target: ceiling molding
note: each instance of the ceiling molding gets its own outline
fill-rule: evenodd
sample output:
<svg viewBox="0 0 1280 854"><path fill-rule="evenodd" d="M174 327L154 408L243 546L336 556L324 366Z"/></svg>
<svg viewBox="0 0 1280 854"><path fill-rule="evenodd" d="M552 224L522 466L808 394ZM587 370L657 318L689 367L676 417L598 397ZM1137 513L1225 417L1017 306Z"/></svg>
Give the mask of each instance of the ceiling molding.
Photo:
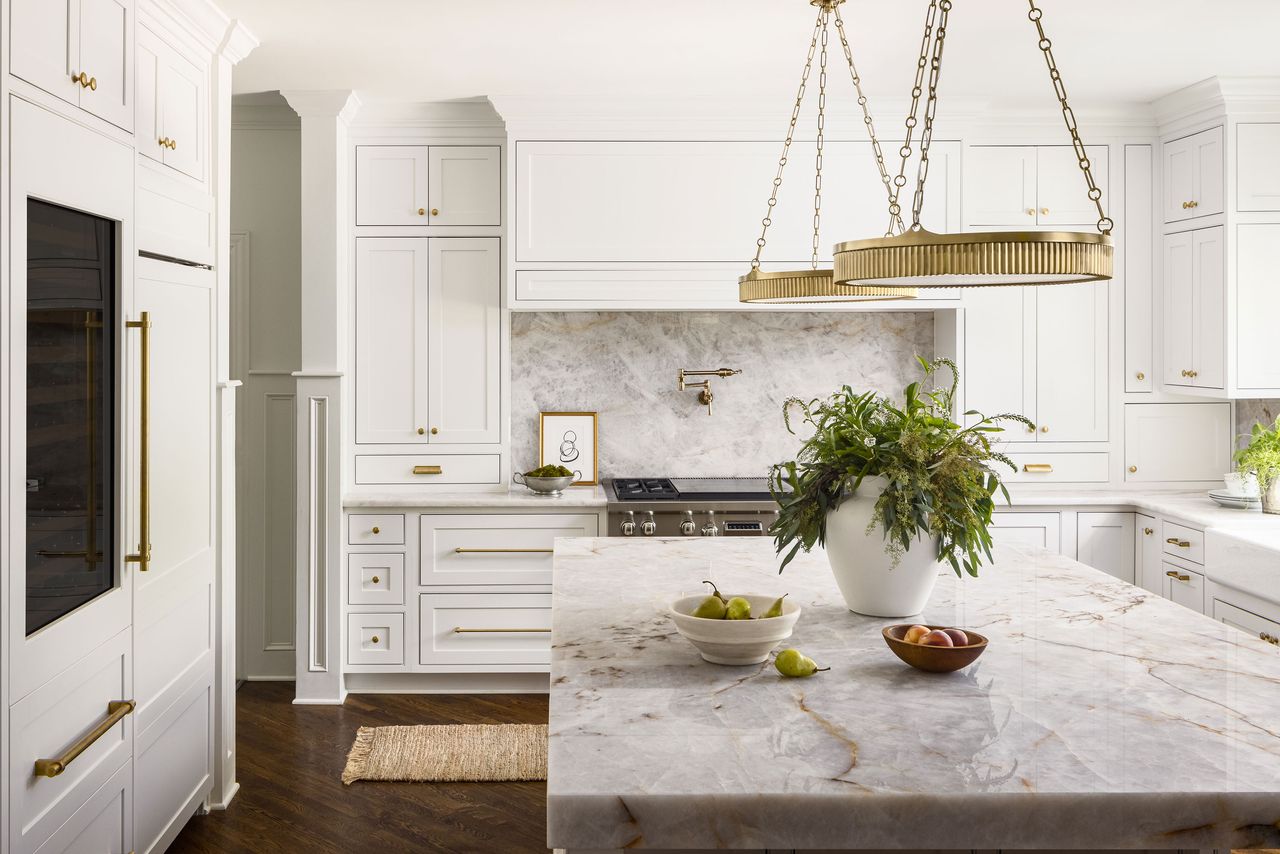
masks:
<svg viewBox="0 0 1280 854"><path fill-rule="evenodd" d="M217 51L234 65L242 61L259 45L259 41L240 20L232 20L229 24Z"/></svg>
<svg viewBox="0 0 1280 854"><path fill-rule="evenodd" d="M288 90L279 92L296 114L303 118L313 118L335 117L344 123L349 124L360 110L362 101L355 92L350 90Z"/></svg>
<svg viewBox="0 0 1280 854"><path fill-rule="evenodd" d="M1280 113L1280 77L1210 77L1156 100L1152 107L1161 130L1184 127L1222 116L1229 111Z"/></svg>
<svg viewBox="0 0 1280 854"><path fill-rule="evenodd" d="M212 54L218 51L227 35L231 20L212 0L143 0L139 5L139 12L143 14L149 10L154 14L180 27L186 35L193 38Z"/></svg>
<svg viewBox="0 0 1280 854"><path fill-rule="evenodd" d="M503 120L487 97L437 102L400 103L379 102L365 105L353 125L357 127L445 129L450 128L466 128L472 130L486 128L500 132L506 128Z"/></svg>

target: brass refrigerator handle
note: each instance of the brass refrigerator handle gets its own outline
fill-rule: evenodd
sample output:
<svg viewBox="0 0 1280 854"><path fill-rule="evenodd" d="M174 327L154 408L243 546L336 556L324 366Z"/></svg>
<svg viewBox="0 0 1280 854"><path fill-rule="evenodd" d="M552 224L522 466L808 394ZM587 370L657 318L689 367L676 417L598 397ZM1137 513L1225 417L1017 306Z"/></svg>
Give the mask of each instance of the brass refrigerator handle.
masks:
<svg viewBox="0 0 1280 854"><path fill-rule="evenodd" d="M127 321L126 327L140 330L140 376L139 487L139 543L137 552L126 555L126 563L138 563L140 571L148 571L151 558L151 544L149 538L149 334L151 326L148 311L142 311L138 321Z"/></svg>
<svg viewBox="0 0 1280 854"><path fill-rule="evenodd" d="M91 731L76 742L59 757L51 759L37 759L34 764L34 777L56 777L65 771L68 765L125 717L134 711L136 703L132 700L109 701L107 709L107 716Z"/></svg>
<svg viewBox="0 0 1280 854"><path fill-rule="evenodd" d="M453 633L551 633L551 628L474 628L454 627Z"/></svg>
<svg viewBox="0 0 1280 854"><path fill-rule="evenodd" d="M535 553L546 554L553 553L555 549L549 548L474 548L458 547L453 550L456 554L479 553Z"/></svg>

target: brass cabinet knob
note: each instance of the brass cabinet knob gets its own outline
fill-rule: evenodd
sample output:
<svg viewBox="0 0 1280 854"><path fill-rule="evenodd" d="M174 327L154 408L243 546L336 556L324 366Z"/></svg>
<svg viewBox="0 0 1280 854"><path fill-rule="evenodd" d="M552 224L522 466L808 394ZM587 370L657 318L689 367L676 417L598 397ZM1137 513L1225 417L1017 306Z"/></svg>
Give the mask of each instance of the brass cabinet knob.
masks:
<svg viewBox="0 0 1280 854"><path fill-rule="evenodd" d="M380 527L376 525L372 527L372 533L375 534L379 534L380 532Z"/></svg>
<svg viewBox="0 0 1280 854"><path fill-rule="evenodd" d="M435 426L431 427L430 432L433 435L438 435L439 433L439 429Z"/></svg>
<svg viewBox="0 0 1280 854"><path fill-rule="evenodd" d="M380 643L379 642L380 638L376 635L372 635L370 640L374 644Z"/></svg>
<svg viewBox="0 0 1280 854"><path fill-rule="evenodd" d="M1035 214L1035 209L1033 208L1027 208L1025 211L1026 215L1030 216L1034 216Z"/></svg>
<svg viewBox="0 0 1280 854"><path fill-rule="evenodd" d="M1146 526L1143 530L1144 535L1150 536L1154 533L1152 528Z"/></svg>
<svg viewBox="0 0 1280 854"><path fill-rule="evenodd" d="M417 209L417 214L420 216L424 216L426 212L425 210L426 209L421 207Z"/></svg>
<svg viewBox="0 0 1280 854"><path fill-rule="evenodd" d="M1280 646L1280 637L1272 635L1266 632L1260 632L1258 637L1262 640L1270 644Z"/></svg>
<svg viewBox="0 0 1280 854"><path fill-rule="evenodd" d="M1198 207L1198 201L1193 200L1188 202L1188 207L1191 209Z"/></svg>
<svg viewBox="0 0 1280 854"><path fill-rule="evenodd" d="M380 583L380 577L375 575L371 577L371 583L376 584Z"/></svg>
<svg viewBox="0 0 1280 854"><path fill-rule="evenodd" d="M1145 380L1145 373L1142 371L1138 371L1136 374L1136 379L1140 381Z"/></svg>
<svg viewBox="0 0 1280 854"><path fill-rule="evenodd" d="M1042 425L1039 430L1043 433L1048 433L1049 429L1047 425Z"/></svg>
<svg viewBox="0 0 1280 854"><path fill-rule="evenodd" d="M1048 215L1050 211L1047 207L1042 207L1040 210L1040 214L1043 215Z"/></svg>
<svg viewBox="0 0 1280 854"><path fill-rule="evenodd" d="M1190 378L1194 378L1198 376L1198 372L1194 370L1188 371L1188 375Z"/></svg>
<svg viewBox="0 0 1280 854"><path fill-rule="evenodd" d="M170 138L169 143L169 148L172 150L176 150L177 144L175 139Z"/></svg>
<svg viewBox="0 0 1280 854"><path fill-rule="evenodd" d="M417 434L420 435L424 435L425 433L425 429L421 427L417 428Z"/></svg>
<svg viewBox="0 0 1280 854"><path fill-rule="evenodd" d="M434 216L438 216L439 214L439 209L435 208L431 208L431 215Z"/></svg>
<svg viewBox="0 0 1280 854"><path fill-rule="evenodd" d="M1128 467L1128 471L1131 473L1136 473L1138 469L1137 468L1136 466L1132 465ZM1150 533L1150 529L1147 529L1147 532Z"/></svg>

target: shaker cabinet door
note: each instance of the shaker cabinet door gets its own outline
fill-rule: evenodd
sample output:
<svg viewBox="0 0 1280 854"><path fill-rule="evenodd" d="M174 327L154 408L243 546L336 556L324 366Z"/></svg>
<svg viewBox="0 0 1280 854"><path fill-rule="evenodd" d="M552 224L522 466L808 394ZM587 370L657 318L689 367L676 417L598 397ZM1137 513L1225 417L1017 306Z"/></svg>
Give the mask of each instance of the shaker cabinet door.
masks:
<svg viewBox="0 0 1280 854"><path fill-rule="evenodd" d="M132 0L79 0L80 9L79 32L79 60L81 68L95 82L89 87L80 87L79 106L125 130L133 129L133 50L134 36Z"/></svg>
<svg viewBox="0 0 1280 854"><path fill-rule="evenodd" d="M1077 559L1082 563L1129 583L1135 583L1135 513L1077 513Z"/></svg>
<svg viewBox="0 0 1280 854"><path fill-rule="evenodd" d="M1036 295L1036 405L1037 437L1039 441L1106 441L1108 437L1108 282L1040 288Z"/></svg>
<svg viewBox="0 0 1280 854"><path fill-rule="evenodd" d="M159 73L157 94L162 120L162 133L169 143L163 147L162 159L165 164L199 180L204 179L204 153L208 136L204 124L204 71L171 50L165 51Z"/></svg>
<svg viewBox="0 0 1280 854"><path fill-rule="evenodd" d="M81 86L72 79L80 73L78 0L12 0L10 11L10 26L5 47L10 50L8 72L73 104L78 103Z"/></svg>
<svg viewBox="0 0 1280 854"><path fill-rule="evenodd" d="M1036 186L1037 226L1069 225L1081 227L1091 231L1099 218L1096 205L1088 196L1089 189L1073 146L1042 146L1037 149ZM1095 185L1103 192L1104 209L1111 210L1108 188L1108 150L1106 146L1087 146L1086 151Z"/></svg>
<svg viewBox="0 0 1280 854"><path fill-rule="evenodd" d="M496 226L501 224L501 149L497 146L430 146L429 151L428 184L430 209L427 224L445 226Z"/></svg>
<svg viewBox="0 0 1280 854"><path fill-rule="evenodd" d="M1034 146L974 146L965 151L964 176L967 201L966 225L978 227L985 226L1035 226L1037 219L1037 152Z"/></svg>
<svg viewBox="0 0 1280 854"><path fill-rule="evenodd" d="M138 153L158 162L163 162L166 147L162 143L159 94L158 89L163 55L168 47L145 26L139 26L137 30L135 70L135 142Z"/></svg>
<svg viewBox="0 0 1280 854"><path fill-rule="evenodd" d="M356 443L426 443L427 437L428 241L424 238L361 238L356 241L355 392Z"/></svg>
<svg viewBox="0 0 1280 854"><path fill-rule="evenodd" d="M1193 371L1192 384L1198 387L1221 389L1225 387L1226 331L1225 240L1222 226L1194 232L1193 272L1194 286L1193 319Z"/></svg>
<svg viewBox="0 0 1280 854"><path fill-rule="evenodd" d="M964 293L965 384L964 410L977 410L985 415L1020 413L1033 421L1037 421L1035 381L1036 325L1025 320L1034 317L1037 294L1034 287L972 288ZM1036 442L1036 432L1014 422L999 438L1002 442Z"/></svg>
<svg viewBox="0 0 1280 854"><path fill-rule="evenodd" d="M1220 481L1222 473L1231 470L1230 455L1233 429L1230 403L1129 404L1125 406L1125 482L1199 482Z"/></svg>
<svg viewBox="0 0 1280 854"><path fill-rule="evenodd" d="M1223 127L1215 127L1163 144L1164 182L1164 221L1170 223L1220 213L1224 210L1224 163Z"/></svg>
<svg viewBox="0 0 1280 854"><path fill-rule="evenodd" d="M1165 285L1163 315L1163 339L1164 345L1163 376L1165 385L1193 386L1191 371L1194 363L1193 344L1195 324L1194 312L1195 270L1193 232L1168 235L1165 239L1164 264Z"/></svg>
<svg viewBox="0 0 1280 854"><path fill-rule="evenodd" d="M403 146L357 146L356 151L356 225L428 225L430 219L427 215L428 199L428 147L407 145Z"/></svg>

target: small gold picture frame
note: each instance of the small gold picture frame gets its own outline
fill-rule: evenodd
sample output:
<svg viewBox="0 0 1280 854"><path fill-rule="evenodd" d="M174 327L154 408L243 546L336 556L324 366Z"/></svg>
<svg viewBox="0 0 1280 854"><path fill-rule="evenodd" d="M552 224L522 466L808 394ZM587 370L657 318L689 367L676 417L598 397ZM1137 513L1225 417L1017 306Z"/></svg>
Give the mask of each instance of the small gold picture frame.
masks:
<svg viewBox="0 0 1280 854"><path fill-rule="evenodd" d="M539 418L539 466L551 464L561 465L574 471L576 476L573 485L596 485L598 481L598 416L596 412L541 412Z"/></svg>

